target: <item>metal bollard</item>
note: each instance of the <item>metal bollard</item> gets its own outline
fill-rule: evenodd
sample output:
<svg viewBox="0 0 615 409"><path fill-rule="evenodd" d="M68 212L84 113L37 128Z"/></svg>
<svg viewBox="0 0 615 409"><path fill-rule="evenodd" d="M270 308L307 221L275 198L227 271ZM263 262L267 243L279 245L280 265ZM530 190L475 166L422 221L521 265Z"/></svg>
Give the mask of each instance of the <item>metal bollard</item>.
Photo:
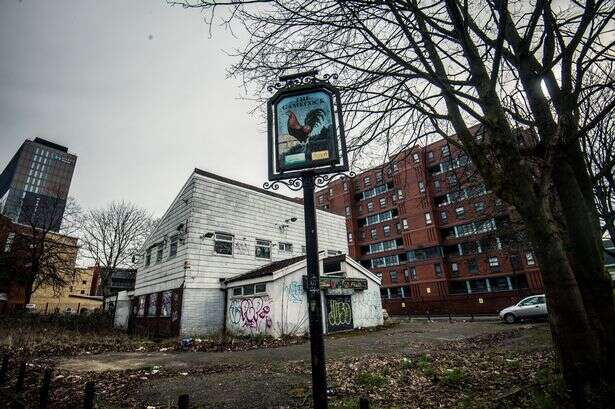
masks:
<svg viewBox="0 0 615 409"><path fill-rule="evenodd" d="M94 407L95 391L95 387L94 382L90 381L88 381L85 386L84 401L83 409L93 409Z"/></svg>
<svg viewBox="0 0 615 409"><path fill-rule="evenodd" d="M2 366L0 369L0 385L2 385L6 379L6 374L8 370L9 358L9 354L7 353L3 356Z"/></svg>
<svg viewBox="0 0 615 409"><path fill-rule="evenodd" d="M19 394L23 390L25 373L26 369L26 361L21 361L18 373L17 382L15 386L15 392Z"/></svg>
<svg viewBox="0 0 615 409"><path fill-rule="evenodd" d="M363 397L361 397L359 401L359 409L369 409L369 402L367 398Z"/></svg>
<svg viewBox="0 0 615 409"><path fill-rule="evenodd" d="M178 408L181 409L188 409L189 407L189 395L187 394L182 394L184 395L180 395L178 399Z"/></svg>
<svg viewBox="0 0 615 409"><path fill-rule="evenodd" d="M51 380L52 371L50 368L46 368L44 372L43 378L40 391L39 409L45 409L48 407L49 399L49 395Z"/></svg>

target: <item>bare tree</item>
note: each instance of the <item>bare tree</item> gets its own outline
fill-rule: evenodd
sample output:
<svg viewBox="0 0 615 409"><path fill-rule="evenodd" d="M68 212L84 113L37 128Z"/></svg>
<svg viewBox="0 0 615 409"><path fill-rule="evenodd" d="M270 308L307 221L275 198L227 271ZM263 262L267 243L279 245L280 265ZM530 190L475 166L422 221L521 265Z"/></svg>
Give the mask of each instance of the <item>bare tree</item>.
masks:
<svg viewBox="0 0 615 409"><path fill-rule="evenodd" d="M73 198L66 200L50 196L45 196L23 201L19 218L19 223L11 224L10 230L7 234L7 242L4 251L0 255L0 262L3 275L2 280L24 288L25 304L29 304L33 294L41 287L49 287L58 295L67 285L73 282L76 273L75 264L78 249L76 237L56 232L61 222L62 229L68 232L75 232L74 220L78 217L79 207Z"/></svg>
<svg viewBox="0 0 615 409"><path fill-rule="evenodd" d="M615 241L615 176L613 170L615 163L615 118L611 115L607 115L592 129L582 137L582 145L591 179L593 183L598 213L600 217L600 223L603 233L607 232L611 239ZM599 91L588 95L580 104L581 115L585 118L591 118L607 104L612 96L612 90L606 89L600 89ZM615 257L615 252L605 248L604 250Z"/></svg>
<svg viewBox="0 0 615 409"><path fill-rule="evenodd" d="M81 228L82 232L81 237L85 257L91 260L101 267L100 272L100 284L103 290L103 295L107 297L111 276L118 268L133 266L133 256L137 255L144 241L152 230L154 221L150 213L134 204L122 201L123 202L113 202L103 208L90 210L86 212L83 218Z"/></svg>
<svg viewBox="0 0 615 409"><path fill-rule="evenodd" d="M570 1L464 0L351 0L241 1L189 0L170 3L207 9L212 19L216 10L225 6L224 23L240 22L250 37L245 48L237 52L238 61L230 70L266 97L266 83L289 71L314 69L338 73L350 146L356 153L394 154L434 136L441 136L467 154L490 190L513 207L521 217L540 265L550 313L551 331L576 407L601 407L613 401L615 388L615 315L612 285L604 269L600 230L592 183L581 147L581 139L612 113L615 101L612 94L614 2L605 0ZM578 107L584 97L601 89L607 92L606 102L589 117L581 117ZM602 82L588 81L588 71L601 72ZM478 135L471 130L476 123L484 130Z"/></svg>

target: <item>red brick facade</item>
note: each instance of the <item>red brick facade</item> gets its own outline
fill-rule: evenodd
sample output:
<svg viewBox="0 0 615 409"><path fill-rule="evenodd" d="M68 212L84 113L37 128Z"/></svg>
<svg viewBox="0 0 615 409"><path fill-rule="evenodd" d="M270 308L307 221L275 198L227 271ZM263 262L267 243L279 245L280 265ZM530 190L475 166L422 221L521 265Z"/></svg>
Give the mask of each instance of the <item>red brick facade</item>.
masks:
<svg viewBox="0 0 615 409"><path fill-rule="evenodd" d="M518 245L512 250L502 238L502 226L507 225L514 216L492 193L487 191L468 163L464 155L442 140L404 154L385 166L366 171L349 180L332 182L329 187L316 193L316 206L346 216L349 254L382 278L383 305L391 314L436 313L493 313L530 293L542 293L542 284L538 268L530 250L520 250Z"/></svg>

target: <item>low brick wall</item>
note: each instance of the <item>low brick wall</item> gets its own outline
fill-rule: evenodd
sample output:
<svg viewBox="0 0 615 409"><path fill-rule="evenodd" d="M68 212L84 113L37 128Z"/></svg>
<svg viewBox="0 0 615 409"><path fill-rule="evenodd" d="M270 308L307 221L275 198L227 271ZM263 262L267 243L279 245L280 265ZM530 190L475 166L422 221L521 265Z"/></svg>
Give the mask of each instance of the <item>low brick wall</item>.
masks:
<svg viewBox="0 0 615 409"><path fill-rule="evenodd" d="M524 289L525 290L508 291L492 293L450 295L444 298L414 299L389 299L383 300L383 306L390 315L424 315L428 314L441 315L446 315L450 313L452 315L481 314L496 314L502 309L516 303L520 300L535 293L530 290Z"/></svg>

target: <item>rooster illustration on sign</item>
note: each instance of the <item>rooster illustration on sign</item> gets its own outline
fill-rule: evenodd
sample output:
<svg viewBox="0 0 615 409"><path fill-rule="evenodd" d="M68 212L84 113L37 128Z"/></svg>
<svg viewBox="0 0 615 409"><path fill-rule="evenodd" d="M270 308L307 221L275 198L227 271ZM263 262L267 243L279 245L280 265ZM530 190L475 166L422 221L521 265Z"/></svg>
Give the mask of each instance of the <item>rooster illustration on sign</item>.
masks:
<svg viewBox="0 0 615 409"><path fill-rule="evenodd" d="M314 109L308 112L305 118L305 125L301 125L296 115L293 111L288 111L288 121L287 125L288 133L302 143L305 143L309 137L313 129L320 124L325 115L325 111L319 107L318 109Z"/></svg>

